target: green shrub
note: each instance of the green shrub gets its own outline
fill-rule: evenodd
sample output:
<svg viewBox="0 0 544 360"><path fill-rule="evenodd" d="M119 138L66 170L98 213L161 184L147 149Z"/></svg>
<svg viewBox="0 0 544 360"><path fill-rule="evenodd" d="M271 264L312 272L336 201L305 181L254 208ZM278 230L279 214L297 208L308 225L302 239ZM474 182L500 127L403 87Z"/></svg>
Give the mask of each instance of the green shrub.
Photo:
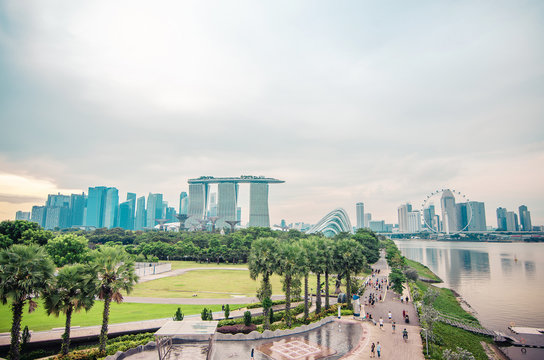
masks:
<svg viewBox="0 0 544 360"><path fill-rule="evenodd" d="M225 319L228 319L230 314L230 308L229 304L226 304L224 308L224 315Z"/></svg>
<svg viewBox="0 0 544 360"><path fill-rule="evenodd" d="M173 320L176 321L182 321L184 319L184 315L180 308L181 307L178 307L176 313L174 315Z"/></svg>
<svg viewBox="0 0 544 360"><path fill-rule="evenodd" d="M247 328L248 327L251 325L252 320L252 316L250 311L249 310L244 312L244 324Z"/></svg>

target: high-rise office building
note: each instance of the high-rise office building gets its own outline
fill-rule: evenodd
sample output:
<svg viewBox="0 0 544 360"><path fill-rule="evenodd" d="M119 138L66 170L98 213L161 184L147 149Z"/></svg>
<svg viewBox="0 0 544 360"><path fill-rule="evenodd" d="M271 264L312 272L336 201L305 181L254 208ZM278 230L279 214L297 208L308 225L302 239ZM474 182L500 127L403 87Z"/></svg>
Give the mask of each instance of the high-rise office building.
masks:
<svg viewBox="0 0 544 360"><path fill-rule="evenodd" d="M268 183L257 183L253 182L255 183L250 183L250 192L249 227L270 227L269 217L268 202L268 197L269 187Z"/></svg>
<svg viewBox="0 0 544 360"><path fill-rule="evenodd" d="M46 212L47 212L46 206L34 206L32 207L31 216L31 221L36 223L40 225L41 227L45 227L46 216Z"/></svg>
<svg viewBox="0 0 544 360"><path fill-rule="evenodd" d="M71 194L70 199L70 226L83 226L85 223L85 217L84 219L86 204L86 197L84 193L80 194Z"/></svg>
<svg viewBox="0 0 544 360"><path fill-rule="evenodd" d="M141 197L137 199L137 204L135 220L135 230L142 230L147 226L146 221L147 218L146 213L145 196Z"/></svg>
<svg viewBox="0 0 544 360"><path fill-rule="evenodd" d="M46 204L47 207L69 207L70 203L70 196L66 195L62 195L60 193L56 194L49 194L48 197Z"/></svg>
<svg viewBox="0 0 544 360"><path fill-rule="evenodd" d="M189 200L186 192L181 192L180 195L180 200L179 213L187 215L188 213L188 200Z"/></svg>
<svg viewBox="0 0 544 360"><path fill-rule="evenodd" d="M364 228L364 204L363 202L360 202L356 203L356 228Z"/></svg>
<svg viewBox="0 0 544 360"><path fill-rule="evenodd" d="M176 216L177 215L176 210L174 207L166 207L165 210L165 217L164 217L167 221L168 222L172 222L177 221Z"/></svg>
<svg viewBox="0 0 544 360"><path fill-rule="evenodd" d="M528 206L522 205L519 208L519 218L521 226L521 231L532 231L532 226L530 212L527 207Z"/></svg>
<svg viewBox="0 0 544 360"><path fill-rule="evenodd" d="M236 211L237 213L238 188L238 184L234 182L230 183L226 182L218 183L218 193L217 212L216 214L219 218L217 225L218 228L227 227L228 225L225 221L235 221L237 216Z"/></svg>
<svg viewBox="0 0 544 360"><path fill-rule="evenodd" d="M443 230L447 234L458 231L457 220L456 215L457 211L455 202L455 198L451 190L447 189L442 192L441 203L442 212Z"/></svg>
<svg viewBox="0 0 544 360"><path fill-rule="evenodd" d="M123 202L119 204L119 227L128 230L133 230L133 219L135 219L131 216L131 212L133 208L134 202L134 200L128 200L130 201Z"/></svg>
<svg viewBox="0 0 544 360"><path fill-rule="evenodd" d="M377 233L387 232L386 231L386 226L385 221L381 220L382 221L370 221L369 224L369 229Z"/></svg>
<svg viewBox="0 0 544 360"><path fill-rule="evenodd" d="M31 215L31 213L30 212L18 211L16 213L15 220L23 220L30 221Z"/></svg>
<svg viewBox="0 0 544 360"><path fill-rule="evenodd" d="M468 222L470 219L471 214L471 210L467 204L468 203L457 203L455 204L456 208L456 215L457 229L455 230L462 231L468 231Z"/></svg>
<svg viewBox="0 0 544 360"><path fill-rule="evenodd" d="M135 203L137 198L136 193L127 192L126 202L127 201L134 200Z"/></svg>
<svg viewBox="0 0 544 360"><path fill-rule="evenodd" d="M516 213L512 211L510 211L506 213L506 231L519 231L519 228L518 217Z"/></svg>
<svg viewBox="0 0 544 360"><path fill-rule="evenodd" d="M433 226L433 222L435 214L435 206L431 204L426 208L423 211L424 226L424 230L431 230L438 231Z"/></svg>
<svg viewBox="0 0 544 360"><path fill-rule="evenodd" d="M364 213L364 220L363 225L365 228L369 228L370 224L370 222L372 219L372 214L370 213Z"/></svg>
<svg viewBox="0 0 544 360"><path fill-rule="evenodd" d="M70 210L68 206L47 206L47 214L44 228L47 230L61 229L69 227Z"/></svg>
<svg viewBox="0 0 544 360"><path fill-rule="evenodd" d="M467 209L470 205L470 210L472 214L472 219L468 225L467 231L487 231L487 227L485 213L485 206L483 202L473 201L469 201L467 204Z"/></svg>
<svg viewBox="0 0 544 360"><path fill-rule="evenodd" d="M164 215L163 212L163 195L159 193L154 194L149 192L147 202L147 214L146 227L151 228L158 224L155 219L162 219Z"/></svg>
<svg viewBox="0 0 544 360"><path fill-rule="evenodd" d="M419 211L411 211L409 212L408 213L408 217L407 232L410 233L416 233L421 231L421 215Z"/></svg>
<svg viewBox="0 0 544 360"><path fill-rule="evenodd" d="M398 216L399 232L404 233L411 232L409 231L408 218L408 213L412 211L412 207L411 204L407 203L406 204L402 204L398 209Z"/></svg>
<svg viewBox="0 0 544 360"><path fill-rule="evenodd" d="M497 219L497 230L500 231L506 231L507 229L507 209L505 208L500 207L496 209Z"/></svg>
<svg viewBox="0 0 544 360"><path fill-rule="evenodd" d="M118 189L113 187L106 190L106 196L104 210L104 215L103 222L102 226L110 229L116 227L118 224L118 216L119 200Z"/></svg>
<svg viewBox="0 0 544 360"><path fill-rule="evenodd" d="M103 225L104 212L106 200L107 187L101 186L96 187L89 187L88 192L87 204L86 221L85 225L97 228L101 228L105 225Z"/></svg>

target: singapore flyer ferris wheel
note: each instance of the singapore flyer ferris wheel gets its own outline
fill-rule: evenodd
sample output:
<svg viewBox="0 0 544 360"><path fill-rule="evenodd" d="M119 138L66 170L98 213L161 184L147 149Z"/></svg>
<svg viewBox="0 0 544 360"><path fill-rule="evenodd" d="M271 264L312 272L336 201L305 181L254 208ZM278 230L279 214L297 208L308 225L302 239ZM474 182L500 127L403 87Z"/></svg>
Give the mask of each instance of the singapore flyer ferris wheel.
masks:
<svg viewBox="0 0 544 360"><path fill-rule="evenodd" d="M454 235L469 230L473 217L473 211L471 203L467 196L459 191L452 189L440 189L430 193L421 204L421 211L423 218L424 229L436 233L444 233L450 235ZM440 204L440 213L437 214L438 210L434 203Z"/></svg>

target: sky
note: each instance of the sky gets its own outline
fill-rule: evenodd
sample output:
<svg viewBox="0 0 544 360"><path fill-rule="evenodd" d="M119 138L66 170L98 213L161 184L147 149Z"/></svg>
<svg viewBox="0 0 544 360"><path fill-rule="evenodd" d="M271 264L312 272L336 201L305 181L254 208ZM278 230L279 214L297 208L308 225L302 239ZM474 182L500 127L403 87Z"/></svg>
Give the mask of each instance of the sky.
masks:
<svg viewBox="0 0 544 360"><path fill-rule="evenodd" d="M36 1L0 0L0 219L13 219L17 210L30 211L32 205L44 203L48 193L87 192L88 186L116 186L123 200L127 191L143 194L161 192L172 206L178 207L179 192L188 190L187 179L204 175L217 176L261 175L285 180L284 184L271 185L269 198L271 222L316 222L333 208L344 207L355 224L355 203L363 201L374 219L397 223L397 206L410 201L416 208L433 190L452 187L472 200L485 201L488 225L496 226L495 208L501 206L514 211L523 203L530 209L534 226L544 224L544 3L540 1L196 1ZM248 186L240 186L242 207L248 203Z"/></svg>

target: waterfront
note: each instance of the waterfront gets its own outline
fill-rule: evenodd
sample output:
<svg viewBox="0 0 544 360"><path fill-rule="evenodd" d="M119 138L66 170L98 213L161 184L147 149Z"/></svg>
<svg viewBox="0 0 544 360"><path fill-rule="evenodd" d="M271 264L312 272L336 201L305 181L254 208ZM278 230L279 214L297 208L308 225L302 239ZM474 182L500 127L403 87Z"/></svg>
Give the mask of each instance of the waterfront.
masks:
<svg viewBox="0 0 544 360"><path fill-rule="evenodd" d="M513 322L518 326L544 327L544 313L542 309L542 300L544 296L544 243L498 243L476 242L450 242L418 240L394 240L402 254L408 258L425 264L444 281L443 286L456 290L472 307L483 325L492 329L503 331Z"/></svg>

